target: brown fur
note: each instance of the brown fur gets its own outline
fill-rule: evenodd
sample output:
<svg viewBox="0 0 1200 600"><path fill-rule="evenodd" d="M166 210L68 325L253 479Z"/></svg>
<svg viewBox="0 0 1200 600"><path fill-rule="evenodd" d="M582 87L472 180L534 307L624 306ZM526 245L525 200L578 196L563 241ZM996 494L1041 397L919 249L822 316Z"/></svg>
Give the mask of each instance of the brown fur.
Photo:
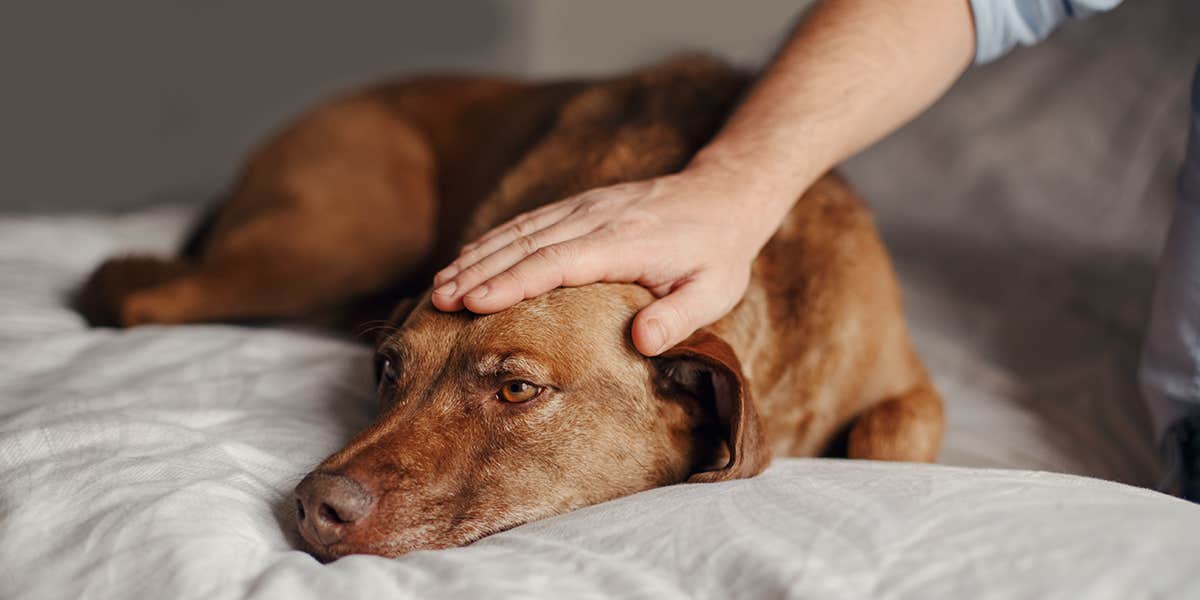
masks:
<svg viewBox="0 0 1200 600"><path fill-rule="evenodd" d="M378 345L380 360L391 361L398 377L380 382L381 417L301 483L301 531L315 554L328 558L359 552L389 554L461 544L524 522L653 487L686 481L709 482L754 476L776 455L807 456L825 453L842 433L851 458L928 461L935 458L943 427L940 400L908 339L892 268L866 208L839 176L827 175L800 199L755 262L748 292L727 316L660 357L648 359L634 351L627 332L633 315L653 298L639 286L610 284L558 289L491 316L439 312L424 294L398 308ZM228 203L219 209L192 259L170 263L117 259L98 269L81 294L81 305L93 322L125 325L267 318L348 318L350 306L404 292L419 295L436 267L447 263L460 243L523 211L599 186L676 172L712 134L746 84L746 77L711 59L688 56L609 81L538 84L471 78L427 78L380 86L325 105L303 117L253 156ZM330 507L320 501L339 481L351 481L340 490L371 508L364 518L315 520ZM496 390L515 379L541 386L542 394L522 405L503 402Z"/></svg>

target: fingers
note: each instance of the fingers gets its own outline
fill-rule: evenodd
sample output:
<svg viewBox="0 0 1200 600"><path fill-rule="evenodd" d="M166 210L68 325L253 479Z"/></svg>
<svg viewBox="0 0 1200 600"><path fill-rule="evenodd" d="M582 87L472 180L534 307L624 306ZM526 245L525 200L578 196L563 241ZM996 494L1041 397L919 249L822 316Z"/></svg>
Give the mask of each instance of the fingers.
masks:
<svg viewBox="0 0 1200 600"><path fill-rule="evenodd" d="M522 238L527 238L548 227L557 223L571 213L572 208L565 201L541 207L533 211L520 215L489 231L478 239L462 248L459 255L451 264L435 275L434 282L435 287L442 285L473 264Z"/></svg>
<svg viewBox="0 0 1200 600"><path fill-rule="evenodd" d="M569 241L543 247L491 278L461 298L465 307L475 313L485 314L497 312L525 299L531 298L561 286L580 285L603 279L605 274L595 252L591 251L590 243L583 239L574 239Z"/></svg>
<svg viewBox="0 0 1200 600"><path fill-rule="evenodd" d="M459 255L479 247L486 242L515 229L517 235L530 232L541 226L559 220L555 218L545 218L551 213L559 213L560 217L569 211L568 200L548 204L518 215L499 225L493 227L474 241L463 246Z"/></svg>
<svg viewBox="0 0 1200 600"><path fill-rule="evenodd" d="M717 321L736 303L737 298L728 298L736 289L738 298L745 288L714 281L715 277L690 281L680 286L668 295L643 308L634 318L632 333L634 344L638 351L647 356L655 356L681 342L701 327Z"/></svg>
<svg viewBox="0 0 1200 600"><path fill-rule="evenodd" d="M579 220L563 220L533 234L516 238L510 243L472 264L466 266L449 281L435 289L436 303L457 307L464 297L479 289L482 285L519 263L531 258L540 250L590 233L590 225ZM537 282L552 276L538 271L544 269L566 268L570 265L561 265L558 258L564 250L557 248L545 253L555 261L546 260L546 255L530 266L535 272L528 274ZM509 296L518 296L519 290L511 289L511 277L499 280L499 286L505 289ZM489 292L482 289L474 298ZM495 309L506 308L510 303ZM524 298L518 297L513 303ZM469 309L472 304L465 304Z"/></svg>

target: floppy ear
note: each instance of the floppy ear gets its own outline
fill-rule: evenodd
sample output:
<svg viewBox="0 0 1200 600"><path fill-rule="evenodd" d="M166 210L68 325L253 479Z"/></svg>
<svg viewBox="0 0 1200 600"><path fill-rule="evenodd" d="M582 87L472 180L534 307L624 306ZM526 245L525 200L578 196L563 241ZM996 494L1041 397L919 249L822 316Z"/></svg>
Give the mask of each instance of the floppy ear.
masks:
<svg viewBox="0 0 1200 600"><path fill-rule="evenodd" d="M657 359L672 380L697 398L711 397L720 429L725 437L729 452L728 461L723 467L692 473L687 482L716 482L754 476L766 468L772 458L756 404L733 349L721 338L707 330L702 330L665 352Z"/></svg>
<svg viewBox="0 0 1200 600"><path fill-rule="evenodd" d="M417 298L413 297L405 297L400 299L388 318L388 322L395 326L399 326L405 321L416 306L418 302Z"/></svg>

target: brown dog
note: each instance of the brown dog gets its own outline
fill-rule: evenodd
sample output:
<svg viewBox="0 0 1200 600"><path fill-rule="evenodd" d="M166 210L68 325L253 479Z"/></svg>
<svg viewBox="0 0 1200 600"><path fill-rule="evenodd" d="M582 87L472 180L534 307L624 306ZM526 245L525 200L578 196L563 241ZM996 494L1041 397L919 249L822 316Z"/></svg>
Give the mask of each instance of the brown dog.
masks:
<svg viewBox="0 0 1200 600"><path fill-rule="evenodd" d="M402 303L378 343L380 417L307 477L296 489L298 526L311 551L325 559L352 553L395 554L463 544L518 524L658 486L684 482L715 482L752 476L765 469L773 453L798 457L837 452L853 458L928 461L935 457L943 428L940 399L910 344L890 263L864 206L836 175L819 180L799 201L754 264L749 291L729 315L656 359L636 353L627 333L633 315L653 298L639 286L607 284L559 289L496 314L441 313L424 296ZM610 81L537 84L488 79L425 78L373 88L329 104L302 118L254 155L234 192L180 259L118 258L99 267L81 294L81 307L93 322L127 325L286 317L345 321L355 308L420 292L462 242L523 211L599 186L677 171L714 132L746 84L746 77L713 60L689 56Z"/></svg>

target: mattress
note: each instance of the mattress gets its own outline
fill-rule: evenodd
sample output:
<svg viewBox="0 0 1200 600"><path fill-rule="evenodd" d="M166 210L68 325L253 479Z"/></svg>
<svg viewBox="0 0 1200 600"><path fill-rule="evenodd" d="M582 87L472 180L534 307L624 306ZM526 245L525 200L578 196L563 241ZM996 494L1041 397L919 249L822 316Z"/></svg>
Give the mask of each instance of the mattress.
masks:
<svg viewBox="0 0 1200 600"><path fill-rule="evenodd" d="M1029 389L954 343L922 316L938 296L910 284L914 329L948 403L949 431L939 466L818 459L779 459L764 475L750 480L661 488L513 529L459 549L410 554L395 560L353 555L325 566L296 548L290 491L300 477L371 419L374 409L368 346L318 331L284 327L203 326L90 329L65 305L69 294L100 256L127 251L170 251L192 218L190 209L161 209L120 216L0 217L0 512L0 598L74 598L587 597L673 598L1186 597L1198 590L1193 574L1200 571L1200 507L1145 489L1067 473L1104 474L1133 481L1153 476L1153 454L1137 452L1143 431L1125 419L1129 389L1112 380L1108 397L1079 393L1114 366L1103 362L1063 374L1058 384L1064 399L1087 403L1089 418L1057 422L1029 406Z"/></svg>

